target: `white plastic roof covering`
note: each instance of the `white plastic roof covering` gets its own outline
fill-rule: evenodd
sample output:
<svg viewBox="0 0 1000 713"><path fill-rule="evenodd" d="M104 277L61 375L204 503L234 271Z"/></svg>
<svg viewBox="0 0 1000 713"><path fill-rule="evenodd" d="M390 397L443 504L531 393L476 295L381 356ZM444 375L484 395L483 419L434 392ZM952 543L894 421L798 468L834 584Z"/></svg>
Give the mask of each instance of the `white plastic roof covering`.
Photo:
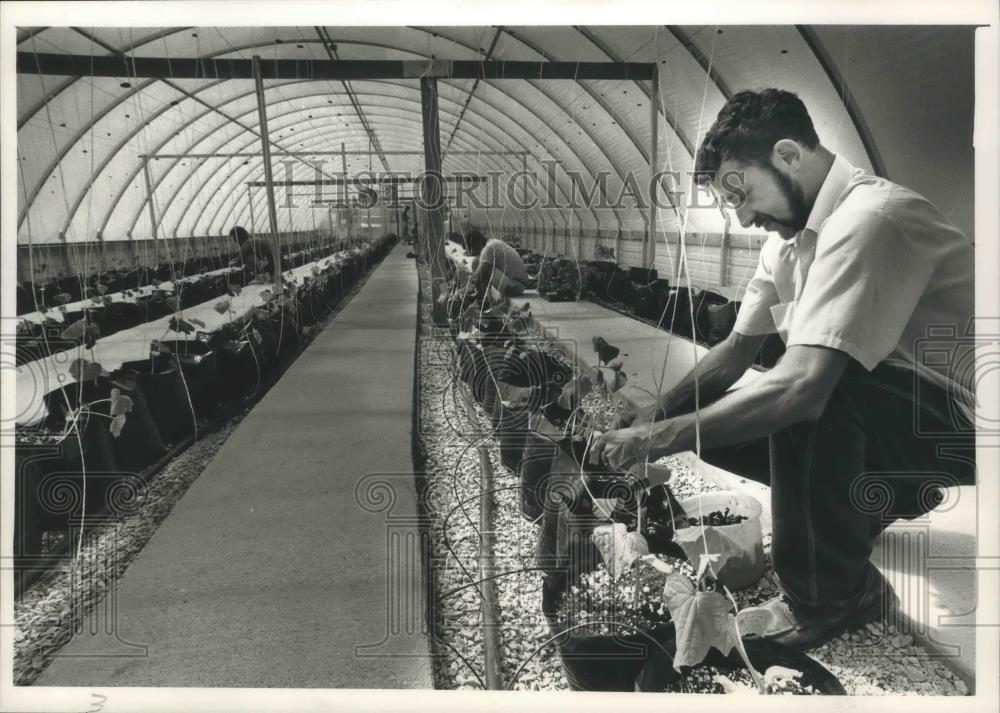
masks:
<svg viewBox="0 0 1000 713"><path fill-rule="evenodd" d="M660 69L659 168L688 172L694 148L728 96L741 89L779 86L797 92L807 104L823 143L859 167L874 168L858 129L867 130L887 177L923 192L972 235L972 178L973 36L971 28L915 27L529 27L326 27L340 59L417 59L422 58L657 62ZM18 75L19 243L94 240L100 231L106 240L151 237L141 153L259 152L256 98L251 80L176 80ZM644 185L649 177L650 91L649 82L493 80L457 80L439 80L442 146L461 151L529 152L528 169L542 172L541 161L558 160L565 169L579 171L588 187L600 171L609 172L608 195L617 196L629 171ZM314 27L190 28L59 28L19 29L18 52L185 57L327 58L324 42ZM157 159L150 163L160 237L221 234L235 223L251 224L246 182L264 179L261 158ZM369 139L340 81L266 81L269 128L274 145L288 151L369 150ZM417 80L351 81L365 118L385 151L423 151L419 88ZM630 203L619 209L536 210L528 217L534 224L607 229L643 229L643 214ZM445 154L444 171L516 173L521 167L520 155ZM282 229L312 229L316 211L300 199L297 211L278 210ZM720 232L724 221L716 208L691 211L687 231ZM290 177L275 157L275 179L311 180L316 171L305 161L291 163ZM390 169L420 173L421 155L388 155ZM348 170L384 169L377 157L349 156ZM675 212L660 210L657 229L675 233L680 227ZM257 192L254 220L267 224L263 192ZM326 174L340 171L340 157L327 156ZM564 202L572 187L562 171L558 183ZM846 89L854 102L854 118L845 105ZM519 213L508 208L503 216L517 222Z"/></svg>

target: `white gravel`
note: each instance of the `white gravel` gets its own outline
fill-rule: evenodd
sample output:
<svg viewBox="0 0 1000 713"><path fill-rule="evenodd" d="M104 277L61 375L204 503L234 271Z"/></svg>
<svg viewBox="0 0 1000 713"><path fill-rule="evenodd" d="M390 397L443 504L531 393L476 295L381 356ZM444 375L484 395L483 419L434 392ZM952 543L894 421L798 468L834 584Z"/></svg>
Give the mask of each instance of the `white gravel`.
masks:
<svg viewBox="0 0 1000 713"><path fill-rule="evenodd" d="M428 471L431 477L435 556L450 565L437 571L439 593L473 580L477 576L479 460L470 433L489 434L490 421L478 406L479 424L470 424L454 390L465 386L453 379L451 348L444 330L437 330L436 338L422 340L420 357L421 379L421 412ZM836 674L850 695L967 695L968 689L956 675L908 637L893 628L880 622L854 630L808 653ZM550 636L541 608L540 573L528 572L497 579L505 685L510 685L510 676ZM475 673L444 646L437 667L437 685L441 688L479 688L483 665L478 592L473 587L440 603L442 618L450 623L442 628L442 638L465 654ZM490 439L487 444L495 476L497 571L507 571L532 566L539 528L520 517L517 475L501 465L496 440ZM533 657L514 684L517 689L568 690L555 647L546 646ZM678 499L719 488L704 480L692 469L689 458L676 456L660 460L674 472L669 486ZM733 594L741 607L762 603L779 593L770 577L770 532L765 533L763 542L769 571L755 586ZM464 498L467 515L460 509L444 521L444 516ZM444 545L445 535L458 556L449 555ZM430 325L428 310L424 309L425 325Z"/></svg>

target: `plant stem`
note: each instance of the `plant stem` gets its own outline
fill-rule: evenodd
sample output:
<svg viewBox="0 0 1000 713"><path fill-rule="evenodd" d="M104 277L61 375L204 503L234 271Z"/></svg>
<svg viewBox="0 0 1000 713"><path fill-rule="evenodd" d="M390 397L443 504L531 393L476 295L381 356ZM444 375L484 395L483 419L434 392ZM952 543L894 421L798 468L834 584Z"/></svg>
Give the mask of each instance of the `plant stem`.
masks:
<svg viewBox="0 0 1000 713"><path fill-rule="evenodd" d="M734 613L733 618L733 623L736 634L736 642L737 648L761 695L766 695L766 689L765 684L761 676L755 669L749 659L744 646L736 615ZM733 606L736 613L738 614L739 608L733 596L726 586L722 585L726 594Z"/></svg>

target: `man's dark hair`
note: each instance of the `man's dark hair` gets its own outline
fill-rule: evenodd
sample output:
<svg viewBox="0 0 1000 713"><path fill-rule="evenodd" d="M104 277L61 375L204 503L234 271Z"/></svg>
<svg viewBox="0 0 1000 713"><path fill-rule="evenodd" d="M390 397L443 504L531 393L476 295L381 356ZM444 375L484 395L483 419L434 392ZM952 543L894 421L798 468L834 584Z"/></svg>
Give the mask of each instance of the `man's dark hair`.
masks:
<svg viewBox="0 0 1000 713"><path fill-rule="evenodd" d="M795 93L769 87L758 92L746 91L738 93L728 100L705 136L698 151L695 166L695 179L699 185L704 185L714 180L719 167L724 160L735 160L745 164L770 165L770 157L775 143L782 139L794 140L813 150L819 143L812 121L804 104Z"/></svg>
<svg viewBox="0 0 1000 713"><path fill-rule="evenodd" d="M468 254L474 256L478 256L481 252L486 243L486 239L480 231L474 229L465 233L462 237Z"/></svg>
<svg viewBox="0 0 1000 713"><path fill-rule="evenodd" d="M229 237L236 240L237 244L243 246L241 245L251 238L247 230L241 226L234 226L229 233Z"/></svg>

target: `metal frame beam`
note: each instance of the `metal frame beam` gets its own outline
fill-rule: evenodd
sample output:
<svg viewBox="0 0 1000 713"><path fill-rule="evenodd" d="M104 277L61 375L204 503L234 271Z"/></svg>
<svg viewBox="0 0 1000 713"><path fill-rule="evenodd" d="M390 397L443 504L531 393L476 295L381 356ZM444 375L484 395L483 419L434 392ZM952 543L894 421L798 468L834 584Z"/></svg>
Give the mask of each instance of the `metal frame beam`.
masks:
<svg viewBox="0 0 1000 713"><path fill-rule="evenodd" d="M810 27L803 25L796 25L796 29L806 45L810 49L833 86L835 91L839 95L854 126L872 166L873 171L878 177L888 178L885 165L871 131L866 122L845 81L838 70L832 58L815 33Z"/></svg>
<svg viewBox="0 0 1000 713"><path fill-rule="evenodd" d="M192 159L225 158L229 159L242 158L259 158L262 154L261 150L256 152L228 153L192 153L182 154L160 153L138 154L139 158ZM318 150L316 151L306 151L272 152L272 157L291 156L339 156L343 155L352 156L368 156L368 151L357 150L345 151L337 151ZM526 151L459 150L447 152L451 155L459 155L520 156L526 157L533 155ZM408 156L423 156L423 151L411 150L388 150L383 152L388 155Z"/></svg>
<svg viewBox="0 0 1000 713"><path fill-rule="evenodd" d="M617 62L525 61L424 60L338 60L262 59L260 65L261 79L308 79L314 80L415 79L428 78L473 79L649 80L652 74L652 63ZM69 76L175 79L254 79L253 60L106 56L24 52L17 52L17 73Z"/></svg>
<svg viewBox="0 0 1000 713"><path fill-rule="evenodd" d="M456 132L475 93L481 80L477 77L467 95L463 106L460 112L458 119L452 127L449 137L445 144L442 157L448 153ZM484 56L483 61L488 61L492 55L494 50L503 30L502 25L496 32L487 51Z"/></svg>
<svg viewBox="0 0 1000 713"><path fill-rule="evenodd" d="M463 144L470 144L476 141L484 142L485 141L492 141L497 144L503 145L503 142L497 140L490 134L485 132L484 127L474 126L479 132L484 132L482 136L478 137L473 136L469 139L462 138ZM514 152L507 150L493 150L488 153L486 152L481 152L473 150L469 150L461 152L466 155L473 155L500 156L502 157L509 154L519 153L526 156L529 152L525 151L518 152ZM489 120L475 112L471 112L478 118L485 122L490 126L497 129L496 124L492 124ZM507 134L504 132L508 139L516 144L523 146L525 145L512 135ZM568 197L567 189L560 185L559 189L563 197ZM175 191L175 193L179 193L183 187L185 182L190 179L190 174ZM141 214L141 210L136 213L132 223L133 227ZM221 208L221 204L220 206L213 215L212 219L209 224L213 223L218 212ZM238 139L235 138L231 138L222 142L222 145ZM301 96L296 97L295 99L300 99L319 95L305 95L305 97ZM219 186L212 194L212 199L216 195L221 186ZM199 218L194 221L193 226L196 226L199 221L201 211L199 211ZM316 152L304 151L303 150L302 155L308 155ZM362 151L357 153L361 155L366 155L368 152ZM290 113L285 114L274 118L279 118L290 115ZM421 120L418 119L414 122L419 126ZM439 112L445 113L444 109L439 107ZM166 178L166 174L160 178L160 182ZM518 128L527 131L526 129L518 124ZM319 141L323 140L322 136L315 139ZM248 146L254 142L252 141L244 145ZM165 214L169 207L169 206L163 210ZM239 151L242 152L244 148L240 148ZM419 106L419 102L413 102L416 104ZM328 145L330 141L324 141ZM181 158L187 158L183 154ZM175 164L179 159L175 159ZM279 85L283 87L288 85ZM256 159L260 157L252 157ZM158 183L155 185L159 185L159 181ZM202 209L204 211L204 205Z"/></svg>
<svg viewBox="0 0 1000 713"><path fill-rule="evenodd" d="M267 107L265 98L262 73L260 68L261 60L259 55L254 55L252 60L257 98L261 145L263 153L263 162L265 174L269 217L272 236L272 263L275 286L281 287L281 260L280 241L278 227L270 151L270 142L267 118Z"/></svg>
<svg viewBox="0 0 1000 713"><path fill-rule="evenodd" d="M162 210L163 216L167 214L174 200L181 192L194 173L192 172L178 185L173 194L166 202ZM157 180L154 185L154 191L166 179L169 172L173 170L179 161L192 157L192 155L180 154L177 158L171 159L175 162ZM327 96L324 94L309 94L307 95L299 95L293 98L285 99L284 102L300 101L304 99L312 98L318 96ZM291 111L276 115L272 114L272 118L277 119L284 119L285 117L292 116L302 110L301 107L297 110ZM136 224L141 215L141 207L134 217L130 224L129 231L134 230ZM304 151L298 152L286 152L293 156L306 156L311 154L315 155L315 152ZM243 114L239 115L240 118L256 114L256 109L253 109ZM256 143L257 133L251 132L253 139L245 145L248 146ZM304 82L299 82L295 83L287 83L276 86L282 87L286 87L290 85L301 84ZM368 155L368 151L358 151L356 155ZM213 129L213 133L223 128L226 125L221 125ZM236 100L245 96L249 96L254 94L254 92L250 92L244 95L240 95ZM221 145L223 145L237 139L233 138L225 140ZM251 156L251 158L259 159L261 154L258 153ZM502 151L494 151L492 155L503 155ZM466 153L469 155L474 155L478 153L470 150ZM157 158L162 156L150 154L150 158ZM200 136L198 142L204 140L206 136ZM225 167L220 167L213 175L219 171L224 170ZM240 148L238 153L244 153L244 149ZM157 149L165 144L161 142ZM300 160L299 163L307 163ZM423 152L418 152L420 156ZM201 117L206 116L202 113ZM215 193L212 196L214 199ZM498 141L497 143L503 144Z"/></svg>
<svg viewBox="0 0 1000 713"><path fill-rule="evenodd" d="M588 165L578 153L574 150L572 146L565 142L560 136L555 135L577 159L583 168L589 172L593 178L593 174ZM491 130L499 128L492 120L470 109L470 115L474 116L492 128ZM567 198L572 190L572 186L566 187L560 183L556 185L562 197ZM529 137L532 136L531 132L518 121L511 117L507 117L508 120L513 122L517 128L526 133ZM512 142L523 147L526 145L523 142L514 136L501 129L501 132L505 134ZM491 109L498 112L503 111L499 105L493 104L485 100L480 97L479 100ZM523 109L540 121L542 120L541 116L537 115L529 108L525 106ZM133 228L141 213L141 205L132 221ZM296 84L304 83L304 81L286 83L273 86L284 87ZM220 146L235 140L232 137L221 142ZM304 96L297 96L293 98L296 100L300 100L307 97L317 95L306 95ZM496 150L493 155L504 155L508 152ZM489 133L477 140L484 141L490 138ZM596 223L599 222L596 215L592 209L590 209ZM394 86L400 86L398 82L386 82ZM254 93L253 92L231 99L233 101L239 98ZM475 126L480 131L485 131L483 127ZM313 153L307 150L302 153L306 155ZM475 151L471 151L469 155L473 155L480 152ZM200 136L199 141L204 140L205 136ZM248 146L255 142L251 141L246 144ZM522 152L526 154L531 154L527 151ZM446 111L439 107L439 111ZM420 102L411 102L418 105ZM163 141L160 146L166 145ZM254 113L252 110L246 114ZM365 155L368 152L360 152ZM110 216L110 210L106 218ZM181 187L179 186L177 190L179 191ZM443 98L442 101L448 101ZM243 151L242 147L239 151ZM292 102L292 99L287 100Z"/></svg>
<svg viewBox="0 0 1000 713"><path fill-rule="evenodd" d="M414 183L422 179L412 176L384 176L374 175L373 180L351 179L305 180L280 180L271 182L275 186L307 186L344 185L342 184L367 186L374 185L394 185ZM450 183L460 182L467 180L475 182L484 182L486 177L473 174L465 175L442 175L440 179ZM246 181L245 185L253 187L259 187L267 185L267 181Z"/></svg>
<svg viewBox="0 0 1000 713"><path fill-rule="evenodd" d="M368 135L370 147L374 149L387 172L392 170L378 138L355 95L353 88L348 81L342 79L341 83L363 127ZM339 56L336 52L335 45L326 29L316 26L317 35L324 41L323 47L330 60L339 61Z"/></svg>

